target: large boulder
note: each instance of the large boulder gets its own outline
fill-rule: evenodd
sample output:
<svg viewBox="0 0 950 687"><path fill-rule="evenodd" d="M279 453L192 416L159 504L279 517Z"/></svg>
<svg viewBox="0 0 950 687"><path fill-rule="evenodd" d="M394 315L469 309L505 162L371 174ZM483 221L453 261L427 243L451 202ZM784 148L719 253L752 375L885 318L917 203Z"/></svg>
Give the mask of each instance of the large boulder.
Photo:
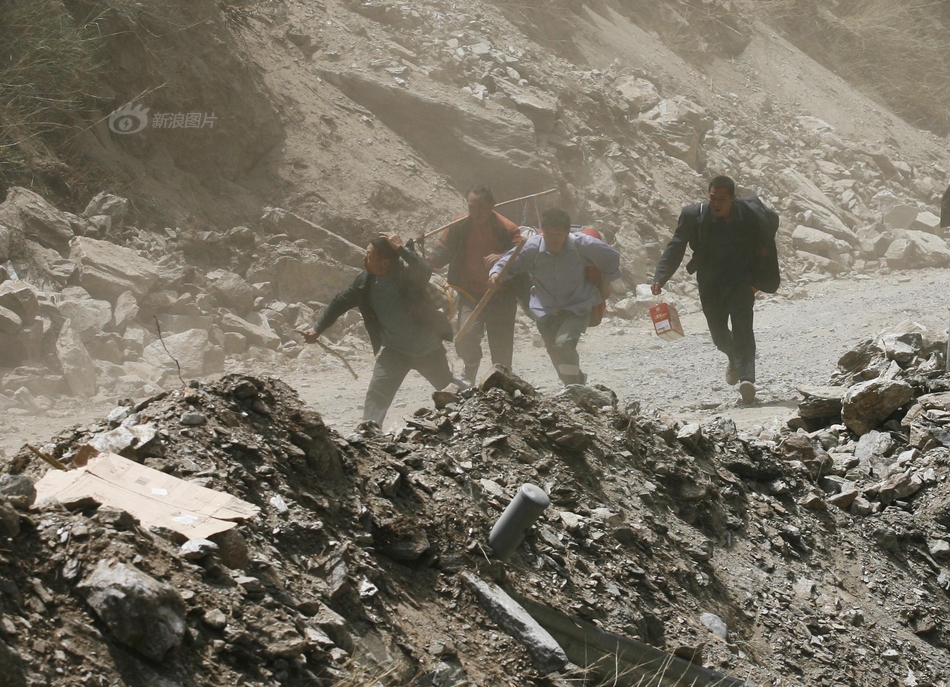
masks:
<svg viewBox="0 0 950 687"><path fill-rule="evenodd" d="M215 351L215 347L209 340L208 331L203 329L193 329L188 331L163 337L163 340L156 341L145 347L143 357L144 361L154 366L177 372L176 359L181 368L181 374L185 377L197 377L222 371L223 356Z"/></svg>
<svg viewBox="0 0 950 687"><path fill-rule="evenodd" d="M842 404L842 420L846 426L860 436L874 430L888 417L915 397L913 387L902 381L881 379L873 379L850 387L844 397Z"/></svg>
<svg viewBox="0 0 950 687"><path fill-rule="evenodd" d="M834 259L843 253L850 252L851 247L848 242L835 238L834 236L823 231L798 224L792 234L793 245L796 249Z"/></svg>
<svg viewBox="0 0 950 687"><path fill-rule="evenodd" d="M109 629L115 639L154 661L162 661L169 650L180 645L186 629L184 600L176 589L132 567L113 560L99 562L94 571L77 585L77 590L84 595L88 604Z"/></svg>
<svg viewBox="0 0 950 687"><path fill-rule="evenodd" d="M352 72L335 72L320 70L320 75L350 98L372 112L384 125L407 141L433 168L464 186L479 179L491 179L495 188L504 188L514 197L554 186L552 173L537 153L534 127L528 118L517 112L496 113L490 116L462 101L436 98Z"/></svg>
<svg viewBox="0 0 950 687"><path fill-rule="evenodd" d="M65 377L73 394L77 396L88 397L94 396L97 392L96 368L76 329L70 320L66 318L56 342L56 352Z"/></svg>
<svg viewBox="0 0 950 687"><path fill-rule="evenodd" d="M69 293L76 293L76 297L68 297L58 303L59 310L65 317L69 318L84 343L91 341L95 336L109 327L113 322L113 314L112 307L108 301L85 297L81 289L76 288L75 292L71 290L76 287L70 287Z"/></svg>
<svg viewBox="0 0 950 687"><path fill-rule="evenodd" d="M34 321L41 311L36 291L29 283L17 281L11 281L0 284L0 306L12 311L18 315L24 324L29 324Z"/></svg>
<svg viewBox="0 0 950 687"><path fill-rule="evenodd" d="M256 291L238 274L224 270L216 270L207 274L207 290L223 305L241 311L246 311L252 309L257 295Z"/></svg>
<svg viewBox="0 0 950 687"><path fill-rule="evenodd" d="M159 273L152 261L141 256L134 250L108 242L84 237L77 237L72 244L69 258L81 266L80 284L96 298L104 299L114 304L122 293L129 290L138 298L144 297L158 281Z"/></svg>
<svg viewBox="0 0 950 687"><path fill-rule="evenodd" d="M271 349L277 349L281 342L280 337L268 328L253 324L231 313L226 313L222 318L219 325L225 332L234 332L243 335L250 343Z"/></svg>
<svg viewBox="0 0 950 687"><path fill-rule="evenodd" d="M641 111L648 110L654 107L660 102L661 98L656 86L648 80L633 76L621 76L612 84L628 112L633 115L638 115Z"/></svg>
<svg viewBox="0 0 950 687"><path fill-rule="evenodd" d="M638 122L641 129L653 137L668 155L683 160L696 171L703 171L705 167L705 158L702 142L706 134L712 127L713 121L700 106L680 96L676 96L672 98L661 100L655 107L639 115Z"/></svg>
<svg viewBox="0 0 950 687"><path fill-rule="evenodd" d="M923 231L908 230L903 233L907 240L914 244L917 257L916 264L920 267L945 267L950 266L950 249L945 239L937 235Z"/></svg>
<svg viewBox="0 0 950 687"><path fill-rule="evenodd" d="M0 224L9 228L13 236L34 241L63 255L68 250L69 244L74 235L74 231L65 213L61 212L36 193L21 187L11 187L8 192L5 200L0 206Z"/></svg>

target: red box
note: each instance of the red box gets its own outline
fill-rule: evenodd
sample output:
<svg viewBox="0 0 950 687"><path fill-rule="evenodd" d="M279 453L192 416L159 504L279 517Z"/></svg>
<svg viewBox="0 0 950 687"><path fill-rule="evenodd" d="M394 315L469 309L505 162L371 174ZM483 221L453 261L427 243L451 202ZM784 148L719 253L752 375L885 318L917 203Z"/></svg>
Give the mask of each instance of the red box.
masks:
<svg viewBox="0 0 950 687"><path fill-rule="evenodd" d="M657 335L666 340L672 341L681 338L685 336L678 313L674 306L666 303L659 303L650 307L650 314Z"/></svg>

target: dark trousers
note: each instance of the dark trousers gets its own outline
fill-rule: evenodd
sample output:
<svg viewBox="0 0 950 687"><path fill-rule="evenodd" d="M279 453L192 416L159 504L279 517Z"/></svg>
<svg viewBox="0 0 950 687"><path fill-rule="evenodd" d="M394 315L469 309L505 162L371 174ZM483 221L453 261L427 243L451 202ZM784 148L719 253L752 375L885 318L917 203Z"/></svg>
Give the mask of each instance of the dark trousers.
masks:
<svg viewBox="0 0 950 687"><path fill-rule="evenodd" d="M579 356L576 349L580 339L588 325L589 313L577 315L569 311L562 311L538 321L538 329L552 362L559 377L565 384L585 384L586 376L581 370L579 363Z"/></svg>
<svg viewBox="0 0 950 687"><path fill-rule="evenodd" d="M502 365L508 368L512 367L514 326L517 303L517 299L514 291L501 291L492 297L471 329L455 342L455 350L465 367L465 376L468 381L474 381L483 355L481 342L486 333L493 364ZM459 305L457 326L461 327L468 319L477 304L465 300Z"/></svg>
<svg viewBox="0 0 950 687"><path fill-rule="evenodd" d="M755 357L756 347L753 329L753 317L754 293L749 285L700 286L701 304L713 342L719 350L725 353L737 371L740 381L755 382ZM729 326L731 320L731 331Z"/></svg>
<svg viewBox="0 0 950 687"><path fill-rule="evenodd" d="M390 406L399 388L410 370L416 370L437 390L441 390L455 381L447 359L444 347L440 344L438 348L428 355L416 357L407 355L385 346L378 355L364 403L363 420L375 422L381 427Z"/></svg>

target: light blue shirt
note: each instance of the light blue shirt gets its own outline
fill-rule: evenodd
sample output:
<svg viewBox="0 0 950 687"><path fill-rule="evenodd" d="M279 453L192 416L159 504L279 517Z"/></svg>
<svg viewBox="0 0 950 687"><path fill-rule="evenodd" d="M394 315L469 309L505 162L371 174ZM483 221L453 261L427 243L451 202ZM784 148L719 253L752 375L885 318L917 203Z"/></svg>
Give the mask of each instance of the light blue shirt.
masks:
<svg viewBox="0 0 950 687"><path fill-rule="evenodd" d="M550 253L541 234L529 238L506 274L506 279L527 272L533 277L534 283L531 290L530 308L535 317L540 320L564 310L580 315L588 313L593 306L603 301L597 286L587 281L585 267L594 266L601 270L605 283L620 278L620 254L601 240L579 233L571 233L559 254ZM512 248L491 269L490 274L499 274L515 252Z"/></svg>

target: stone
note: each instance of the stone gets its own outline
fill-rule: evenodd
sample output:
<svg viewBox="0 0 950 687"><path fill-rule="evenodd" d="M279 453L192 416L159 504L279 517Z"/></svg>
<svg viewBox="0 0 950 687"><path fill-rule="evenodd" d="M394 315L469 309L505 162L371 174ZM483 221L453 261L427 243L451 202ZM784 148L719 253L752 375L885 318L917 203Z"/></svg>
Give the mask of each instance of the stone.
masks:
<svg viewBox="0 0 950 687"><path fill-rule="evenodd" d="M23 321L16 313L0 305L0 334L17 335L23 326Z"/></svg>
<svg viewBox="0 0 950 687"><path fill-rule="evenodd" d="M70 259L81 266L80 283L93 297L106 300L114 304L120 295L130 290L138 300L144 298L158 281L159 273L153 261L138 254L135 250L105 241L83 237L78 237L71 242Z"/></svg>
<svg viewBox="0 0 950 687"><path fill-rule="evenodd" d="M441 410L452 404L457 404L461 401L461 397L455 392L447 390L440 391L434 391L432 394L432 399L436 409Z"/></svg>
<svg viewBox="0 0 950 687"><path fill-rule="evenodd" d="M25 665L19 653L5 642L0 639L0 673L3 677L5 687L27 687L28 684L25 669Z"/></svg>
<svg viewBox="0 0 950 687"><path fill-rule="evenodd" d="M30 325L40 314L40 306L36 291L31 285L24 282L5 282L0 285L0 306L15 313L24 325Z"/></svg>
<svg viewBox="0 0 950 687"><path fill-rule="evenodd" d="M225 332L223 339L223 346L225 354L230 355L239 355L243 353L247 350L247 338L242 334L235 332Z"/></svg>
<svg viewBox="0 0 950 687"><path fill-rule="evenodd" d="M198 377L220 370L211 370L207 364L208 349L211 348L207 330L199 329L193 329L182 333L167 335L161 340L156 341L145 347L142 360L156 367L165 369L173 373L177 373L175 359L180 366L182 377Z"/></svg>
<svg viewBox="0 0 950 687"><path fill-rule="evenodd" d="M918 207L904 204L900 204L894 206L884 213L883 220L890 228L906 230L911 228L919 213Z"/></svg>
<svg viewBox="0 0 950 687"><path fill-rule="evenodd" d="M229 568L238 570L247 567L249 559L249 551L245 538L236 528L213 534L209 539L219 546L217 557L221 563Z"/></svg>
<svg viewBox="0 0 950 687"><path fill-rule="evenodd" d="M840 417L843 398L847 390L845 387L830 387L802 386L797 389L805 399L799 403L798 410L800 417L808 419L813 418L835 418Z"/></svg>
<svg viewBox="0 0 950 687"><path fill-rule="evenodd" d="M724 621L718 616L712 613L706 612L701 614L700 618L700 622L710 630L714 634L725 641L728 637L728 628Z"/></svg>
<svg viewBox="0 0 950 687"><path fill-rule="evenodd" d="M860 494L859 490L855 488L848 488L831 497L827 498L827 503L843 510L849 510Z"/></svg>
<svg viewBox="0 0 950 687"><path fill-rule="evenodd" d="M863 435L874 429L889 416L914 397L913 388L905 382L893 380L874 379L851 386L843 398L842 417L844 424L858 435Z"/></svg>
<svg viewBox="0 0 950 687"><path fill-rule="evenodd" d="M555 395L555 398L566 398L582 409L595 414L605 407L616 407L618 400L615 394L609 390L605 391L594 386L571 384Z"/></svg>
<svg viewBox="0 0 950 687"><path fill-rule="evenodd" d="M541 133L549 133L554 130L557 118L558 108L558 102L557 97L537 90L519 86L508 81L501 80L498 87L511 99L517 110L523 114L534 123L536 130Z"/></svg>
<svg viewBox="0 0 950 687"><path fill-rule="evenodd" d="M127 199L108 192L101 192L90 200L82 214L83 217L88 218L104 215L110 217L113 223L117 224L126 217L129 207L129 202Z"/></svg>
<svg viewBox="0 0 950 687"><path fill-rule="evenodd" d="M871 491L877 491L877 500L886 505L892 503L893 501L906 498L918 492L923 487L923 482L916 474L905 472L893 475L878 485L868 490Z"/></svg>
<svg viewBox="0 0 950 687"><path fill-rule="evenodd" d="M897 239L892 242L885 253L884 259L888 268L895 269L907 269L913 267L917 254L916 244L907 239Z"/></svg>
<svg viewBox="0 0 950 687"><path fill-rule="evenodd" d="M187 560L199 560L215 553L220 549L217 544L207 539L191 539L184 543L179 550L180 555Z"/></svg>
<svg viewBox="0 0 950 687"><path fill-rule="evenodd" d="M0 498L0 541L17 536L20 530L20 517L9 498Z"/></svg>
<svg viewBox="0 0 950 687"><path fill-rule="evenodd" d="M680 96L662 100L649 110L640 114L638 118L638 124L642 130L653 138L668 155L682 160L695 170L700 172L705 166L705 159L702 141L706 134L712 127L712 120L700 106Z"/></svg>
<svg viewBox="0 0 950 687"><path fill-rule="evenodd" d="M268 328L255 325L240 317L232 313L227 313L222 316L219 326L226 332L235 332L244 336L249 343L273 350L275 350L280 346L281 338Z"/></svg>
<svg viewBox="0 0 950 687"><path fill-rule="evenodd" d="M0 476L0 496L22 498L27 507L32 505L36 499L36 490L32 482L26 475L6 473Z"/></svg>
<svg viewBox="0 0 950 687"><path fill-rule="evenodd" d="M943 235L940 221L940 217L928 211L924 211L916 214L914 220L910 226L905 228L912 230L939 236Z"/></svg>
<svg viewBox="0 0 950 687"><path fill-rule="evenodd" d="M931 556L937 560L945 560L950 558L950 543L944 540L938 540L930 545L929 550Z"/></svg>
<svg viewBox="0 0 950 687"><path fill-rule="evenodd" d="M517 391L525 395L536 396L538 393L533 386L510 371L500 366L496 366L482 378L479 387L483 392L493 388L500 388L512 395Z"/></svg>
<svg viewBox="0 0 950 687"><path fill-rule="evenodd" d="M154 661L161 661L169 650L180 645L186 629L184 600L175 588L159 581L131 566L113 560L99 562L95 570L78 584L76 588L118 641Z"/></svg>
<svg viewBox="0 0 950 687"><path fill-rule="evenodd" d="M840 255L851 252L851 247L849 243L819 229L812 228L799 224L792 233L793 246L798 250L822 256L838 263Z"/></svg>
<svg viewBox="0 0 950 687"><path fill-rule="evenodd" d="M545 675L562 669L568 664L568 659L563 650L549 633L539 625L528 612L497 585L482 580L471 572L465 571L461 573L462 578L474 594L479 604L498 625L503 630L523 645L537 668Z"/></svg>
<svg viewBox="0 0 950 687"><path fill-rule="evenodd" d="M238 274L222 270L216 270L207 274L207 289L223 306L235 309L240 312L251 310L257 295L253 287L249 284Z"/></svg>
<svg viewBox="0 0 950 687"><path fill-rule="evenodd" d="M62 255L68 248L74 233L73 229L65 214L54 207L38 194L22 187L12 187L7 190L6 199L0 206L0 224L8 228L13 237L33 241Z"/></svg>
<svg viewBox="0 0 950 687"><path fill-rule="evenodd" d="M696 423L689 423L680 428L677 432L676 439L692 450L699 450L701 441L703 440L703 431L701 426Z"/></svg>
<svg viewBox="0 0 950 687"><path fill-rule="evenodd" d="M212 629L220 631L226 629L228 622L228 618L222 610L218 609L205 610L202 618L202 622Z"/></svg>
<svg viewBox="0 0 950 687"><path fill-rule="evenodd" d="M641 112L655 107L660 101L661 97L655 85L648 80L633 76L621 76L613 84L615 92L620 96L628 113L635 116Z"/></svg>
<svg viewBox="0 0 950 687"><path fill-rule="evenodd" d="M113 314L114 325L117 331L122 331L137 318L139 310L138 301L133 292L129 290L124 292L117 297Z"/></svg>
<svg viewBox="0 0 950 687"><path fill-rule="evenodd" d="M950 266L950 249L945 239L940 236L921 231L910 230L903 232L904 238L913 244L913 255L912 262L904 267L926 268L931 267L945 267ZM887 263L891 266L891 262Z"/></svg>
<svg viewBox="0 0 950 687"><path fill-rule="evenodd" d="M90 298L69 298L61 301L58 305L63 315L71 320L74 328L78 333L84 344L88 344L95 336L109 327L113 321L112 305L107 301Z"/></svg>
<svg viewBox="0 0 950 687"><path fill-rule="evenodd" d="M96 368L78 333L72 324L71 320L67 319L64 323L56 342L56 353L66 380L73 395L84 397L93 397L98 391Z"/></svg>

